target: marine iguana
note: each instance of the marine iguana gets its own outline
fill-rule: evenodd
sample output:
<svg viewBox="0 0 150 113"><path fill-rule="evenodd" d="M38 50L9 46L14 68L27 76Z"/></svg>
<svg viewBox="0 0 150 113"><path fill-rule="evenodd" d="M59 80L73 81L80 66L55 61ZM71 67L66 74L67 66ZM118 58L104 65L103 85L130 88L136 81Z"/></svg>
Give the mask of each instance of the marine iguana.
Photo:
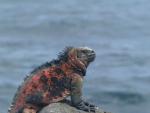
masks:
<svg viewBox="0 0 150 113"><path fill-rule="evenodd" d="M81 47L77 48L73 47L66 47L58 56L58 58L44 64L40 66L34 70L27 76L22 84L18 89L17 93L14 97L12 104L9 110L8 109L8 113L37 113L45 106L51 103L58 102L65 99L66 97L71 96L71 99L72 105L81 110L91 112L95 112L96 108L94 105L90 104L87 102L83 101L82 96L82 91L83 79L86 74L86 70L88 66L95 58L95 53L92 49L85 47Z"/></svg>

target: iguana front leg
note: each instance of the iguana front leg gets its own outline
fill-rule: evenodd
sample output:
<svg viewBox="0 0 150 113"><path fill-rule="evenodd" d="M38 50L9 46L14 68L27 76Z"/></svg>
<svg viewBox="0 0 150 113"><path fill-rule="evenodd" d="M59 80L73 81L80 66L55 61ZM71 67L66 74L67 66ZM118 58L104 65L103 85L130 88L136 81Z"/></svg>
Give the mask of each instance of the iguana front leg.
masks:
<svg viewBox="0 0 150 113"><path fill-rule="evenodd" d="M73 105L74 106L79 109L85 111L91 112L95 112L96 108L95 106L83 101L82 98L82 93L83 79L80 75L76 74L74 74L73 77L71 84L71 101Z"/></svg>

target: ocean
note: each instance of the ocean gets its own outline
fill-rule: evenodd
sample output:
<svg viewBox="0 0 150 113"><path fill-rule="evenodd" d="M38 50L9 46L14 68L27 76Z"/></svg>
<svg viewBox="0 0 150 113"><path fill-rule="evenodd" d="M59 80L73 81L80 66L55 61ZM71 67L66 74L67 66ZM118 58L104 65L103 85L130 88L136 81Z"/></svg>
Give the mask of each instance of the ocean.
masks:
<svg viewBox="0 0 150 113"><path fill-rule="evenodd" d="M150 113L149 109L150 103L150 68L149 70L150 62L150 12L149 14L150 6L150 0L123 0L125 1L117 0L35 0L0 0L0 109L1 107L0 113L7 113L7 110L18 87L22 82L24 77L32 71L36 67L46 62L56 58L59 52L67 46L75 46L73 47L87 46L95 50L97 56L94 62L88 67L84 82L83 97L93 103L105 110L114 113Z"/></svg>

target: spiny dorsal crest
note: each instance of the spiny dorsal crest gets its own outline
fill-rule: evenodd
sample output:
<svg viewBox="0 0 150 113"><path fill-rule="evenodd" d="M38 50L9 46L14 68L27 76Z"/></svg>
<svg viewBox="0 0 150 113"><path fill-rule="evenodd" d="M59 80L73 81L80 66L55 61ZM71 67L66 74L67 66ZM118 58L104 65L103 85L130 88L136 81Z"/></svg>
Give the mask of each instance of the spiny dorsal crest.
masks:
<svg viewBox="0 0 150 113"><path fill-rule="evenodd" d="M69 46L67 47L63 50L60 52L59 51L58 58L58 59L66 62L68 59L68 53L75 47Z"/></svg>

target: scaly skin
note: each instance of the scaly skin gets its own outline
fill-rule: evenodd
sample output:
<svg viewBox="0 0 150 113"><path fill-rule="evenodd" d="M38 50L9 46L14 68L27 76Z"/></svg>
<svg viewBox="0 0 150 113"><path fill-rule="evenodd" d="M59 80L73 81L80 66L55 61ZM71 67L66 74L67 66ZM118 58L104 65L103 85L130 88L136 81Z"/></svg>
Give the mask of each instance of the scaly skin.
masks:
<svg viewBox="0 0 150 113"><path fill-rule="evenodd" d="M82 90L83 78L85 74L87 66L92 60L93 62L95 55L91 61L91 56L86 54L93 52L91 49L83 48L75 48L69 47L71 48L67 48L64 52L60 54L58 60L54 60L41 66L37 69L32 72L31 72L30 76L27 77L24 82L18 90L15 97L14 98L12 105L8 113L36 113L42 109L45 106L51 103L58 102L64 99L69 96L71 96L71 100L73 105L79 109L86 111L95 111L95 106L89 104L85 102L83 102L82 97ZM82 51L87 50L87 53L83 52Z"/></svg>

